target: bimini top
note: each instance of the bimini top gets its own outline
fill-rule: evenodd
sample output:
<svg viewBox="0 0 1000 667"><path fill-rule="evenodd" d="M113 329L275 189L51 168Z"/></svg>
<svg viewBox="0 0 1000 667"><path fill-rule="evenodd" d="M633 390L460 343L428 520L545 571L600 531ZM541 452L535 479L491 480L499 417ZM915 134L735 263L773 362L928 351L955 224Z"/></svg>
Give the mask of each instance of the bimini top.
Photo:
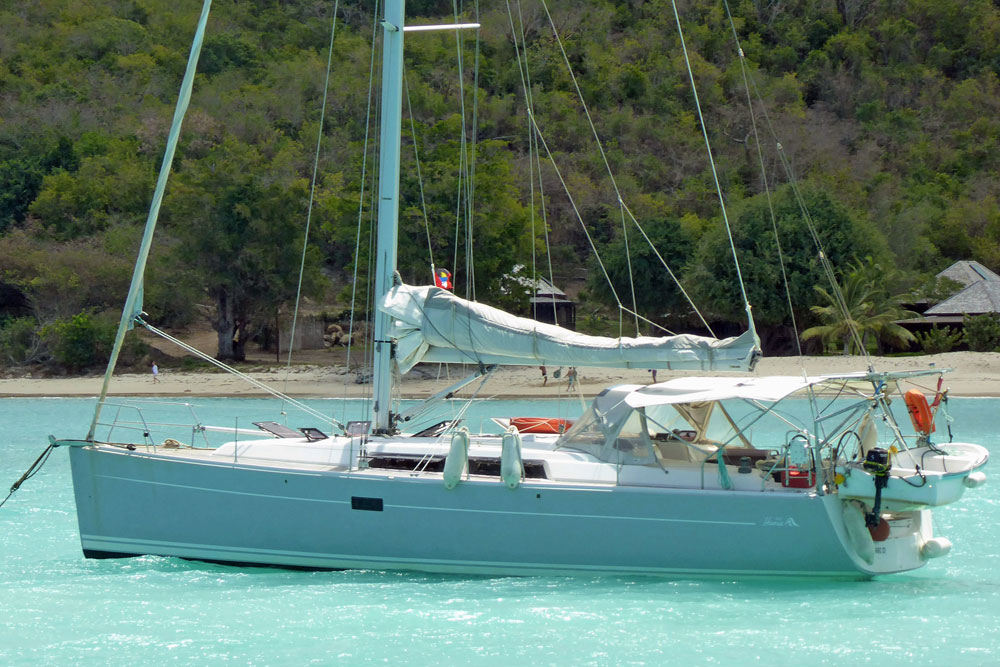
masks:
<svg viewBox="0 0 1000 667"><path fill-rule="evenodd" d="M640 388L626 395L623 402L634 408L656 405L687 403L733 399L755 400L775 402L807 387L825 384L867 383L873 385L916 376L938 374L951 369L923 369L911 371L885 372L864 372L811 376L719 377L683 377Z"/></svg>

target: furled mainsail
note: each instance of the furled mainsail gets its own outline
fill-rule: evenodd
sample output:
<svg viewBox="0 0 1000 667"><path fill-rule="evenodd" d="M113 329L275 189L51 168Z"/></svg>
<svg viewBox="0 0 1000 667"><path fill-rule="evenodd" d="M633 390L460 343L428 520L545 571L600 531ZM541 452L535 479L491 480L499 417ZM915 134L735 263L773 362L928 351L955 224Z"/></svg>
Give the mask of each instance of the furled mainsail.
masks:
<svg viewBox="0 0 1000 667"><path fill-rule="evenodd" d="M406 372L419 362L479 363L489 365L541 365L715 371L748 371L759 356L759 341L752 329L737 337L721 339L684 334L662 337L613 338L585 335L560 327L513 315L493 307L462 299L443 289L431 286L396 285L387 294L380 308L392 318L389 335L397 341L395 357L401 372Z"/></svg>

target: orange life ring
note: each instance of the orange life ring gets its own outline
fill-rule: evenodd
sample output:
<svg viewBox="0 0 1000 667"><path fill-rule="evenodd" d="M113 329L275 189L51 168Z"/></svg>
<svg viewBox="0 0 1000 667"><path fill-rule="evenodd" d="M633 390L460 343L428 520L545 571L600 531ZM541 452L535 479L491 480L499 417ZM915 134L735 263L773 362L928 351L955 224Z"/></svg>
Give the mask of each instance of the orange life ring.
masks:
<svg viewBox="0 0 1000 667"><path fill-rule="evenodd" d="M913 425L917 433L926 436L935 431L934 418L924 394L918 390L913 389L905 392L904 399Z"/></svg>
<svg viewBox="0 0 1000 667"><path fill-rule="evenodd" d="M510 425L514 426L521 433L558 434L564 433L572 425L572 421L564 419L537 417L518 417L510 419Z"/></svg>

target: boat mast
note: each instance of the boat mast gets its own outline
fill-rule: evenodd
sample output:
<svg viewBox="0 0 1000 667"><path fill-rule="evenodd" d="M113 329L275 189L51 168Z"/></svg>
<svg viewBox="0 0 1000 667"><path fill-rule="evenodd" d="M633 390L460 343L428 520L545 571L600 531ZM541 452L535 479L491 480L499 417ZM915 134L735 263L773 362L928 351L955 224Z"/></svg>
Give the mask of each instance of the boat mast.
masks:
<svg viewBox="0 0 1000 667"><path fill-rule="evenodd" d="M394 282L397 260L397 228L399 201L404 16L405 0L386 0L383 24L382 116L380 136L379 189L375 287L376 304L381 304ZM373 387L374 415L373 433L387 433L393 428L390 415L392 380L392 344L388 337L390 317L376 306L375 313Z"/></svg>

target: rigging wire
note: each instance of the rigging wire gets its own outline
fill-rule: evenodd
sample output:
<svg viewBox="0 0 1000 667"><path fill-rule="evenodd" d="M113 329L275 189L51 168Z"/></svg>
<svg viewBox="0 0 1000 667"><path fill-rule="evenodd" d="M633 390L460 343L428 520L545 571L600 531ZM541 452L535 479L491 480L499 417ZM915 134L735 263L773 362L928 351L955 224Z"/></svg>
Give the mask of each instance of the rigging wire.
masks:
<svg viewBox="0 0 1000 667"><path fill-rule="evenodd" d="M474 66L473 71L473 84L471 145L468 159L469 175L467 180L468 186L467 205L470 245L470 260L474 259L474 249L471 244L473 236L475 201L476 175L477 146L478 142L478 92L480 53L481 41L479 37L479 27L476 32ZM470 282L472 286L473 301L476 299L475 284L475 263L470 261ZM480 23L479 2L474 0L475 23ZM456 14L456 24L459 18Z"/></svg>
<svg viewBox="0 0 1000 667"><path fill-rule="evenodd" d="M529 140L533 146L529 151L529 160L533 159L536 164L536 168L535 172L538 178L539 199L542 217L542 227L544 235L547 266L549 274L549 282L555 288L555 283L551 251L551 245L549 237L549 227L547 217L547 208L545 202L544 184L542 174L542 169L541 158L537 138L533 133L529 133ZM557 309L554 295L551 300L553 320L558 325ZM532 158L532 150L535 157ZM534 238L532 241L534 247Z"/></svg>
<svg viewBox="0 0 1000 667"><path fill-rule="evenodd" d="M142 311L142 297L145 269L163 197L171 169L184 118L189 105L198 61L205 35L212 0L203 0L202 8L188 58L155 188L125 303L104 376L100 393L86 439L92 441L126 333L133 325L131 320Z"/></svg>
<svg viewBox="0 0 1000 667"><path fill-rule="evenodd" d="M865 355L869 370L873 371L874 367L865 349L861 345L849 314L838 284L832 273L832 267L827 267L826 254L816 232L812 227L811 219L803 201L797 190L797 182L793 171L786 161L781 144L777 137L755 79L748 71L744 55L727 0L723 0L739 56L745 89L747 93L747 103L755 141L771 222L795 340L803 378L807 376L799 332L792 301L790 287L778 230L774 208L767 177L767 172L752 103L751 86L759 101L761 110L778 152L789 182L811 234L820 249L821 262L834 291L854 339ZM813 408L816 432L819 428L818 415L822 412L818 407L818 398L811 384L808 389L808 399Z"/></svg>
<svg viewBox="0 0 1000 667"><path fill-rule="evenodd" d="M607 158L601 139L597 133L595 125L562 42L545 0L540 0L565 64L590 127L614 189L618 202L622 203L623 199ZM627 234L625 238L627 261L629 268L629 279L633 300L633 310L637 310L635 306L635 295L631 267L631 259L628 253ZM623 306L606 271L605 275L619 305L619 326L621 334L621 313ZM598 261L604 271L603 264L598 256ZM637 335L638 333L638 320L636 320ZM590 236L588 231L587 236L590 242ZM596 247L594 253L597 254Z"/></svg>
<svg viewBox="0 0 1000 667"><path fill-rule="evenodd" d="M536 134L546 152L548 158L565 192L573 210L581 226L603 274L620 309L625 309L615 289L604 264L600 257L592 237L570 192L567 184L554 160L553 156L536 121L534 114L529 111L529 118Z"/></svg>
<svg viewBox="0 0 1000 667"><path fill-rule="evenodd" d="M376 0L373 16L371 43L372 44L370 60L365 133L358 208L358 215L351 296L350 314L346 360L347 373L345 377L344 393L346 398L346 381L350 376L352 347L354 342L354 329L357 298L358 270L358 259L360 255L360 248L362 225L364 213L366 173L373 106L377 43L379 8L380 3ZM346 420L346 401L342 403L344 419ZM363 354L362 369L367 361L367 353ZM370 276L370 261L371 255L369 251L369 263L367 276ZM367 311L367 284L371 281L366 281L366 313ZM373 183L372 191L374 194L375 188ZM375 206L374 197L371 205ZM362 348L367 350L367 345ZM372 174L376 173L373 168Z"/></svg>
<svg viewBox="0 0 1000 667"><path fill-rule="evenodd" d="M373 167L371 177L368 230L368 239L364 311L366 315L366 328L364 338L364 350L365 368L370 369L367 378L374 390L366 396L364 403L366 411L370 403L378 393L382 382L392 382L392 377L378 377L374 372L377 348L373 323L375 319L379 296L375 290L378 261L378 219L380 203L381 142L382 136L379 130L377 140L373 142ZM381 128L384 112L385 90L380 86L375 86L375 127ZM376 58L376 80L381 81L384 74L384 58ZM380 42L383 57L386 46L384 37ZM365 377L362 372L359 382L364 383ZM384 35L384 31L378 31L379 35Z"/></svg>
<svg viewBox="0 0 1000 667"><path fill-rule="evenodd" d="M462 131L460 140L459 173L457 188L456 215L456 226L461 225L464 198L466 231L465 246L466 278L466 299L475 301L473 250L472 209L471 190L471 173L467 133L467 116L465 98L463 43L462 31L455 30L456 59L458 71L458 91ZM457 0L452 0L455 23L459 23L459 9ZM457 229L456 231L456 266L457 270Z"/></svg>
<svg viewBox="0 0 1000 667"><path fill-rule="evenodd" d="M770 134L775 143L779 160L785 172L790 187L802 214L808 230L819 252L819 258L821 266L834 294L835 302L843 314L853 341L866 359L869 371L875 370L870 356L861 339L832 266L802 195L793 169L774 128L755 79L751 75L749 84L758 100L762 114ZM763 157L761 159L763 172ZM797 344L798 336L796 331Z"/></svg>
<svg viewBox="0 0 1000 667"><path fill-rule="evenodd" d="M808 230L818 250L818 258L830 285L835 300L845 318L852 339L865 358L870 372L874 370L871 358L863 342L842 290L837 279L835 271L830 261L811 215L808 210L797 181L792 177L793 171L787 156L779 142L778 147L779 158L789 177L790 187L803 215Z"/></svg>
<svg viewBox="0 0 1000 667"><path fill-rule="evenodd" d="M745 306L750 330L755 330L751 310L744 283L723 194L710 144L690 61L677 6L675 0L671 0L679 37L691 85L692 92L711 168L722 215L725 227L730 244L737 276Z"/></svg>
<svg viewBox="0 0 1000 667"><path fill-rule="evenodd" d="M146 322L139 317L135 317L134 321L151 332L180 347L190 353L241 379L304 412L342 430L346 433L346 429L340 421L328 416L250 376L222 362Z"/></svg>
<svg viewBox="0 0 1000 667"><path fill-rule="evenodd" d="M636 298L632 263L626 223L627 222L624 207L624 203L619 197L619 206L621 215L623 239L626 256L626 263L628 268L629 282L632 300L632 307L634 312L638 310ZM640 336L639 320L637 315L635 318L636 336Z"/></svg>
<svg viewBox="0 0 1000 667"><path fill-rule="evenodd" d="M535 192L534 185L536 172L538 180L538 196L541 214L549 279L550 285L555 286L555 282L551 256L551 247L548 234L547 209L545 202L544 186L540 156L537 139L532 129L530 117L527 122L529 179L530 197L530 212L532 229L531 246L531 288L536 299L538 287L536 276L538 275L536 262ZM509 0L506 3L509 24L515 50L515 54L525 96L525 106L529 113L533 112L533 96L528 59L523 17L520 0L517 0L518 21L516 28ZM555 297L551 301L553 323L559 325ZM532 309L532 316L537 319L537 304ZM520 44L517 40L520 32ZM524 60L522 65L522 52Z"/></svg>
<svg viewBox="0 0 1000 667"><path fill-rule="evenodd" d="M795 338L799 359L803 360L803 353L791 295L789 282L776 220L776 216L767 175L767 172L752 102L750 83L752 76L748 71L746 60L730 9L728 0L723 0L737 50L747 97L747 105L760 167L763 184L777 250L777 254L786 296L793 332ZM803 377L807 374L803 363L802 364Z"/></svg>
<svg viewBox="0 0 1000 667"><path fill-rule="evenodd" d="M619 205L624 217L626 213L639 230L646 241L666 269L669 275L708 331L714 337L714 333L700 310L691 299L680 280L670 268L649 237L642 228L638 221L628 208L622 196L596 128L570 63L568 57L546 3L542 0L542 5L559 47L565 64L572 80L579 100L584 109L585 114L596 142L609 177L617 197ZM630 276L629 281L633 299L633 311L624 307L606 271L605 277L618 304L619 312L624 312L636 315L635 291L632 273L632 264L626 232L625 236L626 250L626 257ZM728 220L720 187L716 177L716 183L726 227L732 245L732 236L729 230ZM739 273L739 266L737 262L737 271L748 315L749 325L753 329L752 320L741 275ZM638 319L642 319L660 330L669 331L663 327L641 316L637 316L637 334L638 332ZM715 174L714 160L712 161L711 149L708 145L709 158ZM600 265L601 259L591 244ZM580 222L587 231L581 217ZM550 153L548 158L554 162ZM692 77L692 88L695 86ZM708 146L707 134L705 139ZM695 91L695 97L697 103L697 95ZM563 181L563 188L567 187ZM625 226L623 219L623 232ZM621 328L621 318L619 324Z"/></svg>
<svg viewBox="0 0 1000 667"><path fill-rule="evenodd" d="M332 65L332 57L337 21L337 14L340 0L336 0L333 12L332 26L328 50L327 66L316 143L306 220L293 315L290 331L287 359L283 387L286 391L291 364L305 268L306 257L309 241L309 237L321 149Z"/></svg>
<svg viewBox="0 0 1000 667"><path fill-rule="evenodd" d="M712 337L717 337L712 328L685 289L680 281L675 275L641 225L624 202L622 202L623 208L642 235L672 279L674 280L682 294L699 318L702 324L708 331ZM654 325L671 334L674 333L659 325Z"/></svg>
<svg viewBox="0 0 1000 667"><path fill-rule="evenodd" d="M415 164L421 204L429 256L432 278L432 284L436 285L436 268L434 260L425 196L422 177L418 143L407 78L405 65L403 71L403 82L407 105L407 109L411 127L411 133L414 152Z"/></svg>

